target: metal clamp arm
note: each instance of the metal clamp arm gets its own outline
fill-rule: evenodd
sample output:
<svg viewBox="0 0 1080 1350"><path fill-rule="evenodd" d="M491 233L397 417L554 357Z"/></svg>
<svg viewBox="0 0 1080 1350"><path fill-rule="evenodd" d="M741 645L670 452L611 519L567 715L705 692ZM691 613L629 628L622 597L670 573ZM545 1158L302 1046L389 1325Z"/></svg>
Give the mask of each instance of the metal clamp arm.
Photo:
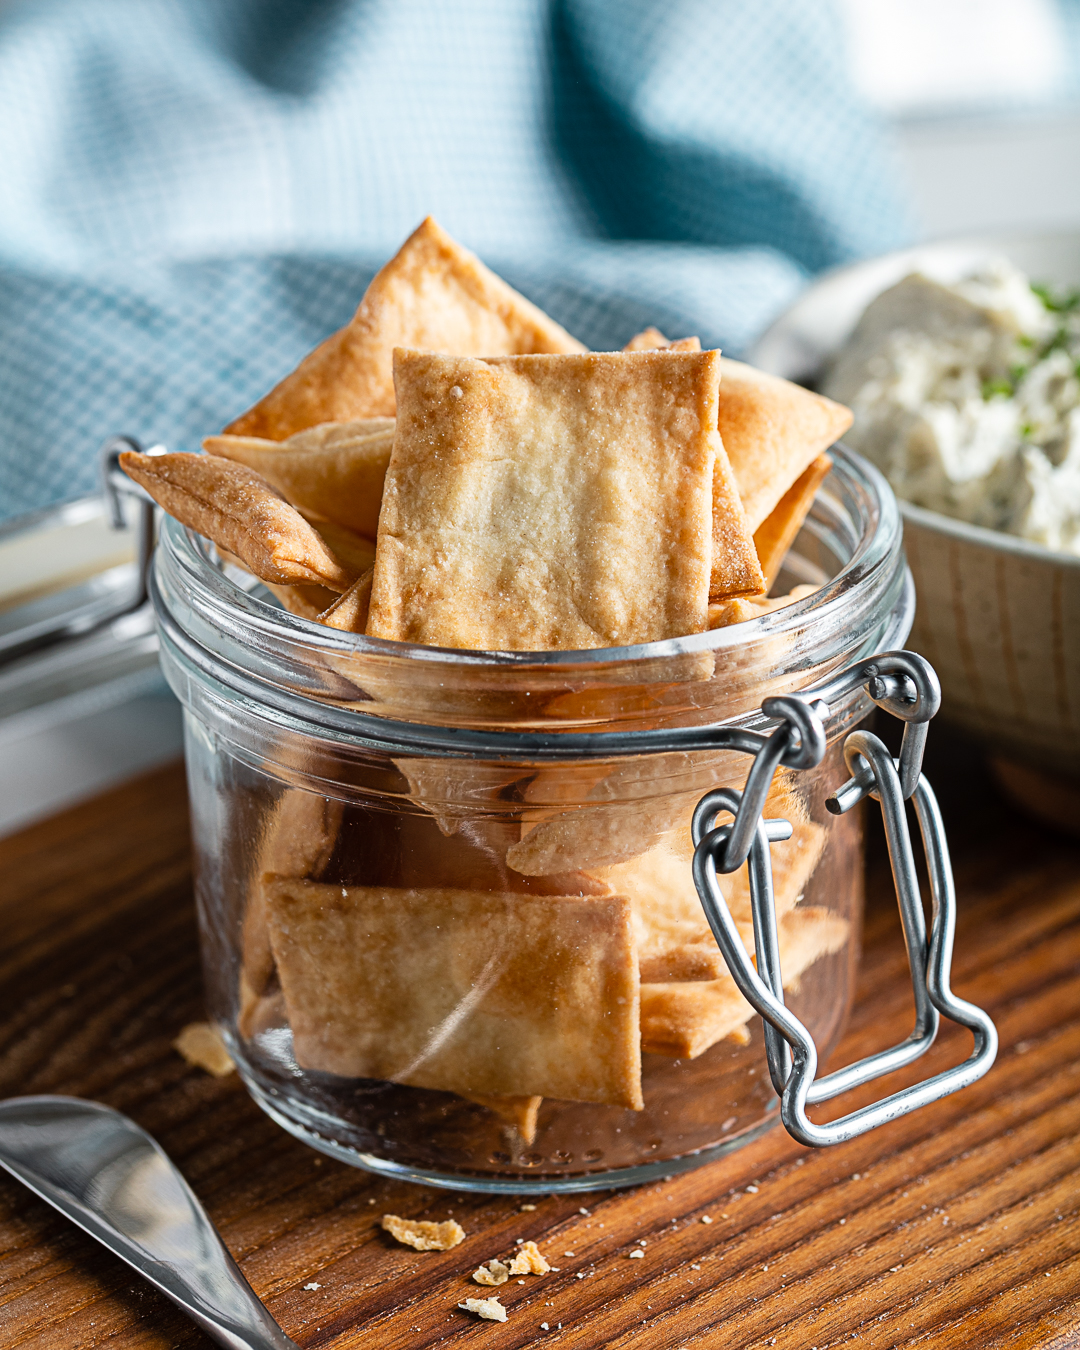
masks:
<svg viewBox="0 0 1080 1350"><path fill-rule="evenodd" d="M878 737L854 731L845 742L845 758L854 776L828 805L839 814L870 794L881 805L911 973L916 1015L913 1030L902 1042L817 1080L817 1050L811 1034L785 1005L772 882L770 843L791 837L789 822L751 817L751 786L763 803L759 764L783 762L773 747L777 731L763 747L749 775L745 794L723 789L706 794L695 812L693 874L704 911L737 987L763 1019L767 1059L786 1128L799 1142L816 1147L843 1142L969 1085L987 1072L996 1057L997 1033L987 1014L951 993L950 972L956 917L955 892L943 826L934 795L920 772L925 726L937 708L936 678L926 662L908 653L892 653L836 678L845 683L856 671L866 680L871 697L907 721L906 733L916 726L921 733L906 739L898 764ZM808 1119L805 1109L908 1065L931 1048L942 1015L973 1031L975 1048L963 1063L822 1126ZM747 851L757 967L747 952L718 883L718 874L733 871L733 844L740 830L751 836ZM913 800L927 858L932 902L931 932L927 935L905 806L908 796ZM804 748L812 744L804 723L810 707L804 700L801 722L793 730ZM718 811L732 812L735 822L710 829ZM797 696L772 704L797 702Z"/></svg>

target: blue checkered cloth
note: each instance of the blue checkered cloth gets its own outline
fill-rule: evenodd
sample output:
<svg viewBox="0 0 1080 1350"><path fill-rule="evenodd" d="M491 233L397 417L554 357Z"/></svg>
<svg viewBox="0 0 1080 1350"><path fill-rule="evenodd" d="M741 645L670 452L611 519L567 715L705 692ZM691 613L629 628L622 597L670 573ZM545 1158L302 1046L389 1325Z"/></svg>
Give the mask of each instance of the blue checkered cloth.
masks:
<svg viewBox="0 0 1080 1350"><path fill-rule="evenodd" d="M260 396L324 336L349 318L372 274L427 212L591 347L616 348L647 323L738 353L817 269L905 242L911 227L877 129L848 86L840 21L827 0L104 0L5 0L0 18L0 517L20 513L93 490L96 445L113 431L189 449Z"/></svg>

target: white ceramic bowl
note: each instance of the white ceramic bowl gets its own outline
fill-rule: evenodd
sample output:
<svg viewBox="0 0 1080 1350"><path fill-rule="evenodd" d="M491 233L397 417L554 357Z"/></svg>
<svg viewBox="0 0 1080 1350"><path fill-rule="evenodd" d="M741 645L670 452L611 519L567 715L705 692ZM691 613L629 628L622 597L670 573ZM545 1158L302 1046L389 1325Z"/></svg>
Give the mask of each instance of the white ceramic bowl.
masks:
<svg viewBox="0 0 1080 1350"><path fill-rule="evenodd" d="M943 685L943 716L967 730L1001 756L1071 776L1080 775L1080 558L903 503L905 547L917 590L917 612L909 643L934 663ZM925 245L839 269L820 278L766 332L747 356L752 365L812 385L825 363L847 339L869 301L914 269L947 282L959 278L988 256L1007 256L1035 280L1080 286L1080 232L1037 235L997 235Z"/></svg>

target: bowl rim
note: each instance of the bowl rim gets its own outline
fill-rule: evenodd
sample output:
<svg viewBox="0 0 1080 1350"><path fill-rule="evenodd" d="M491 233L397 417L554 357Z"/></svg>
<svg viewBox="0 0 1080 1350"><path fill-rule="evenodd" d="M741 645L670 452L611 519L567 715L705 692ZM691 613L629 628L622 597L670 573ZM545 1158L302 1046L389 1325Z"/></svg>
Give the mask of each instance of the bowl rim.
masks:
<svg viewBox="0 0 1080 1350"><path fill-rule="evenodd" d="M965 543L1011 554L1044 564L1080 571L1080 554L1071 554L1016 536L966 522L898 499L905 530L911 524L936 533L951 536Z"/></svg>

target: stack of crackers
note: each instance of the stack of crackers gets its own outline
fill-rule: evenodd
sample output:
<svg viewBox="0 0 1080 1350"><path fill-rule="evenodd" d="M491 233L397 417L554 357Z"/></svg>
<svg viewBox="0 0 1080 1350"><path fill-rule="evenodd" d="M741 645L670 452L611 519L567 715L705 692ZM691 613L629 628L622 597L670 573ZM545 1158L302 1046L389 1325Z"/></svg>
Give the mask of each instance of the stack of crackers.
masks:
<svg viewBox="0 0 1080 1350"><path fill-rule="evenodd" d="M123 455L123 467L168 511L264 582L290 612L343 631L439 647L539 651L621 647L691 634L753 617L804 593L769 599L768 591L830 465L826 451L851 422L846 408L651 328L616 352L590 352L427 219L374 279L353 319L198 454ZM742 1037L751 1014L723 965L691 880L688 814L708 782L670 794L634 780L658 766L535 768L416 758L395 763L411 811L420 875L348 878L337 866L352 807L287 787L264 822L244 910L239 1028L246 1038L288 1024L300 1067L343 1077L378 1079L454 1093L495 1112L531 1141L542 1097L643 1108L642 1054L693 1059L727 1036ZM789 983L848 939L846 920L800 901L826 840L782 771L766 810L793 822L794 838L773 848L783 971ZM725 882L729 905L753 949L746 870Z"/></svg>
<svg viewBox="0 0 1080 1350"><path fill-rule="evenodd" d="M765 597L831 463L825 452L851 423L849 411L822 397L701 348L696 337L670 342L654 328L635 336L622 352L590 352L427 219L374 278L350 324L323 342L257 404L204 444L205 454L123 455L123 466L164 508L264 581L288 610L340 630L442 647L537 651L620 647L691 634L752 617L778 603Z"/></svg>

